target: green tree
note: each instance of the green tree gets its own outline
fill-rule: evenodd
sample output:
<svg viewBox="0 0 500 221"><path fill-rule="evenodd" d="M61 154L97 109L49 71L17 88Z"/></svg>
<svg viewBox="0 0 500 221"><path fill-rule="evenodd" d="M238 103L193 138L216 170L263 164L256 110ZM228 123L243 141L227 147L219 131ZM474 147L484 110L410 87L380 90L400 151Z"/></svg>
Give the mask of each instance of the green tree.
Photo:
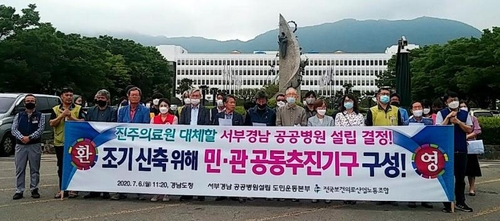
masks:
<svg viewBox="0 0 500 221"><path fill-rule="evenodd" d="M37 28L40 24L40 17L38 11L36 11L36 4L29 4L27 8L21 10L22 15L16 13L16 9L12 7L4 5L0 5L0 39L4 39L15 34L20 31L26 30L28 28Z"/></svg>
<svg viewBox="0 0 500 221"><path fill-rule="evenodd" d="M178 86L176 91L178 94L182 94L184 91L188 91L192 89L193 87L193 80L188 78L184 78L180 80L180 84Z"/></svg>
<svg viewBox="0 0 500 221"><path fill-rule="evenodd" d="M270 83L272 84L267 84L263 86L261 90L262 90L267 94L268 98L269 99L274 98L274 97L279 91L279 85L275 83Z"/></svg>

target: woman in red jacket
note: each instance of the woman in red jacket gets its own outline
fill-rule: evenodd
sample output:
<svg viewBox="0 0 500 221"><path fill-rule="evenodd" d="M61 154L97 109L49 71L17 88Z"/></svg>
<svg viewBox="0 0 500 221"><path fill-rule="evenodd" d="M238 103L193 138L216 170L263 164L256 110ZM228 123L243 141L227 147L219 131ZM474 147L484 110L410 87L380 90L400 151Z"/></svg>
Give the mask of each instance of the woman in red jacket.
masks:
<svg viewBox="0 0 500 221"><path fill-rule="evenodd" d="M178 120L177 116L174 115L172 110L170 110L170 102L166 99L160 99L158 103L159 110L159 114L152 118L151 120L151 124L159 124L176 125L178 124ZM150 201L154 202L158 201L161 196L160 195L155 195ZM163 195L162 201L165 202L171 201L168 195Z"/></svg>

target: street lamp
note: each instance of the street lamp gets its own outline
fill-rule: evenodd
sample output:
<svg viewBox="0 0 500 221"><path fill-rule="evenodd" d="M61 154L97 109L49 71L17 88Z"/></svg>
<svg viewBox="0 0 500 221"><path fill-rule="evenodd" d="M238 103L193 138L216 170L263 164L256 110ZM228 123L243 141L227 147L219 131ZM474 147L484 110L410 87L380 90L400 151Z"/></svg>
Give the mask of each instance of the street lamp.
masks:
<svg viewBox="0 0 500 221"><path fill-rule="evenodd" d="M400 106L403 108L408 109L411 103L411 77L409 57L409 52L405 46L408 46L408 42L404 35L398 41L398 48L396 60L396 91L401 97Z"/></svg>
<svg viewBox="0 0 500 221"><path fill-rule="evenodd" d="M205 85L202 85L198 87L202 90L202 93L203 105L205 105L206 99L206 94L207 90L209 87Z"/></svg>

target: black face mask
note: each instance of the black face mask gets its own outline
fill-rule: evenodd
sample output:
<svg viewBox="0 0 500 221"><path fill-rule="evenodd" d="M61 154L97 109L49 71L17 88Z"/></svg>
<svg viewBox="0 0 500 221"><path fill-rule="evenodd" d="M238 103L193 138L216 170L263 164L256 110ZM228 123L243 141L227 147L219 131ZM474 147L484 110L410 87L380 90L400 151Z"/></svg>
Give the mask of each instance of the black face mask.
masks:
<svg viewBox="0 0 500 221"><path fill-rule="evenodd" d="M259 109L263 109L268 106L267 105L267 104L257 104L257 105Z"/></svg>
<svg viewBox="0 0 500 221"><path fill-rule="evenodd" d="M34 103L25 103L25 105L26 109L31 110L35 108L36 104Z"/></svg>
<svg viewBox="0 0 500 221"><path fill-rule="evenodd" d="M96 102L99 107L105 107L107 105L107 101L99 100L96 101Z"/></svg>
<svg viewBox="0 0 500 221"><path fill-rule="evenodd" d="M399 107L400 103L398 102L391 102L391 105Z"/></svg>

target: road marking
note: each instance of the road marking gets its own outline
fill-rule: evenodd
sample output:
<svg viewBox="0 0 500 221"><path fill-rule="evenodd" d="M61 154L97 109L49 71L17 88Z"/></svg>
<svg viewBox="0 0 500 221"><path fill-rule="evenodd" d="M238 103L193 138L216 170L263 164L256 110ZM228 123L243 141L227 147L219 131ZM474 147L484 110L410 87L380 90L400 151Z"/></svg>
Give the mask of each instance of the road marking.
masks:
<svg viewBox="0 0 500 221"><path fill-rule="evenodd" d="M475 214L471 216L465 216L454 219L450 219L449 221L459 221L468 220L474 218L475 218L486 215L493 213L498 212L500 211L500 206L496 206L498 207L494 207L484 210L482 210Z"/></svg>
<svg viewBox="0 0 500 221"><path fill-rule="evenodd" d="M299 212L295 212L287 213L275 216L267 217L256 219L248 219L245 221L264 221L273 220L281 218L289 217L293 216L297 216L306 214L318 212L322 211L326 209L332 209L345 207L345 205L333 205L331 206L323 207Z"/></svg>
<svg viewBox="0 0 500 221"><path fill-rule="evenodd" d="M64 219L60 220L67 221L83 220L99 218L110 216L127 214L141 212L147 212L160 209L177 206L184 205L186 205L182 203L177 203L179 204L168 204L160 206L137 209L129 210L125 210L114 212L101 214L91 215L93 216L76 217Z"/></svg>
<svg viewBox="0 0 500 221"><path fill-rule="evenodd" d="M47 184L43 185L38 186L40 187L57 187L60 185L56 184ZM14 191L17 189L15 188L2 188L4 189L0 189L0 191Z"/></svg>
<svg viewBox="0 0 500 221"><path fill-rule="evenodd" d="M479 182L474 183L477 185L480 184L484 184L496 182L500 182L500 179L494 179L492 180L487 180Z"/></svg>
<svg viewBox="0 0 500 221"><path fill-rule="evenodd" d="M38 203L42 203L56 201L60 199L49 199L47 200L39 200L26 202L18 203L4 204L0 205L0 208L8 207L13 206L25 205L29 205Z"/></svg>
<svg viewBox="0 0 500 221"><path fill-rule="evenodd" d="M13 177L0 177L0 180L11 179L17 178L15 176ZM55 176L59 174L44 174L39 177L51 176ZM30 177L28 173L26 177L28 178Z"/></svg>

